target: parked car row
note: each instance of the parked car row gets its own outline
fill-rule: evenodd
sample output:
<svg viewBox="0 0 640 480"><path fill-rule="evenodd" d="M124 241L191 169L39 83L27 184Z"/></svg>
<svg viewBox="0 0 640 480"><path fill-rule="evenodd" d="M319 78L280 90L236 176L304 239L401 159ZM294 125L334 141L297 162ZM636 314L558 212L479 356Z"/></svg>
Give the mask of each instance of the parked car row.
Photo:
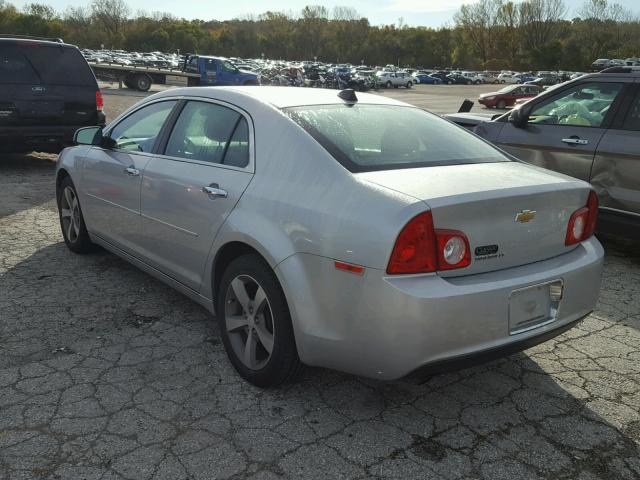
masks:
<svg viewBox="0 0 640 480"><path fill-rule="evenodd" d="M631 57L624 59L608 59L604 58L598 59L593 62L591 66L592 71L600 71L604 69L613 67L636 66L640 66L640 57Z"/></svg>
<svg viewBox="0 0 640 480"><path fill-rule="evenodd" d="M184 57L177 54L165 54L161 52L150 52L146 53L134 52L127 52L123 50L99 50L83 49L82 53L89 63L109 63L128 66L142 66L162 68L178 68L180 63L184 61Z"/></svg>

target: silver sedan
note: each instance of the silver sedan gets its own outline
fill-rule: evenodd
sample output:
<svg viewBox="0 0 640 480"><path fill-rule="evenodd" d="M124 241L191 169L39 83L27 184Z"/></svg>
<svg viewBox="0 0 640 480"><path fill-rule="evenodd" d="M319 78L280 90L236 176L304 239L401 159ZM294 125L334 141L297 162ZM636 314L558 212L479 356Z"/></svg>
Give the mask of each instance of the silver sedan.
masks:
<svg viewBox="0 0 640 480"><path fill-rule="evenodd" d="M269 386L292 380L303 364L326 367L382 379L461 366L522 349L564 332L593 310L599 291L604 251L594 235L598 200L587 183L516 161L467 131L425 111L388 98L345 91L275 87L195 88L169 90L146 98L103 129L90 127L76 132L76 146L62 151L57 164L57 198L64 241L73 252L84 253L102 246L172 286L216 314L226 352L240 375L257 386Z"/></svg>

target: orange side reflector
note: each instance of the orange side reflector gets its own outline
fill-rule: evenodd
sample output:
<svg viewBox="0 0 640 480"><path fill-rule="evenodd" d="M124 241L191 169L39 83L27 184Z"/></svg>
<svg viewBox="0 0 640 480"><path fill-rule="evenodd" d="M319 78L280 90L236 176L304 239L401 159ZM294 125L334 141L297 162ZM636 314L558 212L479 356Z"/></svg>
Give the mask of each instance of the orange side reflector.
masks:
<svg viewBox="0 0 640 480"><path fill-rule="evenodd" d="M336 269L341 270L359 275L363 275L365 268L361 266L346 263L338 261L334 262Z"/></svg>

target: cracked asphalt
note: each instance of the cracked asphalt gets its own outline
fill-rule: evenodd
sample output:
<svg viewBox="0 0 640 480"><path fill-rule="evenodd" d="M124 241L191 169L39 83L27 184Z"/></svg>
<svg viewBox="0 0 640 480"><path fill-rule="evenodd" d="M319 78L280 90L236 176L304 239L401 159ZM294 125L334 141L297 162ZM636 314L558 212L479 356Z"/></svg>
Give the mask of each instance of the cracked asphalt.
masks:
<svg viewBox="0 0 640 480"><path fill-rule="evenodd" d="M466 370L419 381L378 382L322 369L307 369L297 383L275 390L261 390L244 383L233 371L219 339L215 319L195 303L107 252L78 257L67 250L62 241L54 201L54 163L50 155L0 156L0 479L138 480L153 479L445 479L527 480L544 478L590 480L640 478L640 258L636 244L612 237L603 240L607 252L603 287L596 311L577 327L551 341L511 357Z"/></svg>

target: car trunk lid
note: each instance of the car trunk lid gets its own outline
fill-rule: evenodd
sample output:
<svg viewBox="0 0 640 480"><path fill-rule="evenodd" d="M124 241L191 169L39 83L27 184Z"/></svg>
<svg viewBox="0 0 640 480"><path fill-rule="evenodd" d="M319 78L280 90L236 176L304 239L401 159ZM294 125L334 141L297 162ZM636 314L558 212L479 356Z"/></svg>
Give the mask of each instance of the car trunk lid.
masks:
<svg viewBox="0 0 640 480"><path fill-rule="evenodd" d="M492 271L540 261L562 254L574 248L565 246L565 239L569 218L574 211L586 205L589 189L586 183L555 173L517 162L502 162L380 171L356 174L365 180L414 197L425 202L431 208L435 229L449 229L462 231L469 240L471 252L471 265L464 269L441 272L443 276L465 275Z"/></svg>

